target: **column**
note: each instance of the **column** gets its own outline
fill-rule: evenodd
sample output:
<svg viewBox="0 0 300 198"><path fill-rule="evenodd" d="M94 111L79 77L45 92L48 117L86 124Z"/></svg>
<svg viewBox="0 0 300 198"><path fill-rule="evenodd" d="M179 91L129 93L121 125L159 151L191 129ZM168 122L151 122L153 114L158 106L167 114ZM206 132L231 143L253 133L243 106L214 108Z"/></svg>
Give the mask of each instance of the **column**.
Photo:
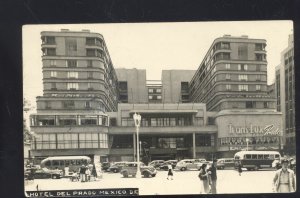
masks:
<svg viewBox="0 0 300 198"><path fill-rule="evenodd" d="M193 157L195 160L196 156L196 148L195 137L195 133L193 133Z"/></svg>
<svg viewBox="0 0 300 198"><path fill-rule="evenodd" d="M133 135L133 161L136 161L136 136L134 132Z"/></svg>

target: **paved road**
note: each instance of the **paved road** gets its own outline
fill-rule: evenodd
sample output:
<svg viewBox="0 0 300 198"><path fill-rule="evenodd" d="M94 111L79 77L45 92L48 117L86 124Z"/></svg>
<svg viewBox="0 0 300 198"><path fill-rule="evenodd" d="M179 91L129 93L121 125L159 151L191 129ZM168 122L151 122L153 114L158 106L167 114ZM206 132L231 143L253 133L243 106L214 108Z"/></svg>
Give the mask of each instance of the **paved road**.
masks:
<svg viewBox="0 0 300 198"><path fill-rule="evenodd" d="M104 173L102 178L97 181L85 182L71 182L68 178L56 179L37 179L25 186L25 190L36 190L36 186L38 185L40 190L67 190L76 189L121 188L139 188L140 194L143 195L152 195L159 194L163 195L168 194L199 194L200 190L200 181L198 178L198 170L190 171L174 171L174 180L167 180L167 171L158 171L156 177L152 178L123 178L120 173ZM217 188L219 194L238 193L272 193L272 180L275 173L275 170L244 171L240 177L236 170L218 170L217 175L218 175Z"/></svg>

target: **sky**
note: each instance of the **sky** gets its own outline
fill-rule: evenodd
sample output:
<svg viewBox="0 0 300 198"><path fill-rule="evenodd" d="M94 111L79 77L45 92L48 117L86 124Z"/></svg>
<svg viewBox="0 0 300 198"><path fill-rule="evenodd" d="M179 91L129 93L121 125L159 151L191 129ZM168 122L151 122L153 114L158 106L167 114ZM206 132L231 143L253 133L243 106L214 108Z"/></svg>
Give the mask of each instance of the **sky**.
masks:
<svg viewBox="0 0 300 198"><path fill-rule="evenodd" d="M103 24L89 24L27 25L23 26L22 34L23 40L23 88L24 98L29 101L35 112L36 100L36 96L43 96L42 70L41 31L59 31L62 29L68 29L71 31L80 31L83 29L88 29L93 32L102 34L108 49L114 68L129 68L146 69L147 80L161 80L161 70L176 69L184 69L197 70L209 48L215 39L226 34L234 36L248 35L249 38L266 39L267 43L266 52L267 50L268 72L268 84L273 84L275 76L275 67L280 64L280 54L288 45L288 35L293 33L293 21L247 21L237 22L183 22L161 23L125 23Z"/></svg>

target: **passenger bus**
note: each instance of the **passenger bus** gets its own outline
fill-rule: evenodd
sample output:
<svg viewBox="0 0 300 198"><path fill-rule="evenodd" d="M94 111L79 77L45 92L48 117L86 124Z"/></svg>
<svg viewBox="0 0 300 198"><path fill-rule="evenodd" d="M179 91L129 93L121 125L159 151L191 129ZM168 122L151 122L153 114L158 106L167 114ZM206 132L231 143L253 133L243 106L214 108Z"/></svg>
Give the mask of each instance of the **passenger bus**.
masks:
<svg viewBox="0 0 300 198"><path fill-rule="evenodd" d="M78 171L82 164L86 165L90 163L91 161L90 157L84 156L59 156L55 157L49 157L41 161L41 168L47 168L51 170L56 169L64 170L64 169L67 165L69 168L69 172L71 172Z"/></svg>
<svg viewBox="0 0 300 198"><path fill-rule="evenodd" d="M275 151L239 151L241 152L237 152L234 156L235 163L235 167L237 167L240 160L242 167L247 169L248 170L256 170L266 168L272 168L272 162L276 159L282 158L279 152Z"/></svg>

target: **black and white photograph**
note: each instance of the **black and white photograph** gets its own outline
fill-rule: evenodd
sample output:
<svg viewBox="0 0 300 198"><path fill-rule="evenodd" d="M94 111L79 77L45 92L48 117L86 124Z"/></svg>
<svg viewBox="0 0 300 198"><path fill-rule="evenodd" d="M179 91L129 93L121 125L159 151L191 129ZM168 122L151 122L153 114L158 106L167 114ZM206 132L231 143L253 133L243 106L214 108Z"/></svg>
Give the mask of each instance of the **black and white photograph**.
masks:
<svg viewBox="0 0 300 198"><path fill-rule="evenodd" d="M292 193L296 192L296 158L294 42L293 20L259 20L254 21L164 22L132 23L58 24L24 25L22 29L23 77L23 109L24 163L24 192L27 197L57 196L66 197L169 195Z"/></svg>

